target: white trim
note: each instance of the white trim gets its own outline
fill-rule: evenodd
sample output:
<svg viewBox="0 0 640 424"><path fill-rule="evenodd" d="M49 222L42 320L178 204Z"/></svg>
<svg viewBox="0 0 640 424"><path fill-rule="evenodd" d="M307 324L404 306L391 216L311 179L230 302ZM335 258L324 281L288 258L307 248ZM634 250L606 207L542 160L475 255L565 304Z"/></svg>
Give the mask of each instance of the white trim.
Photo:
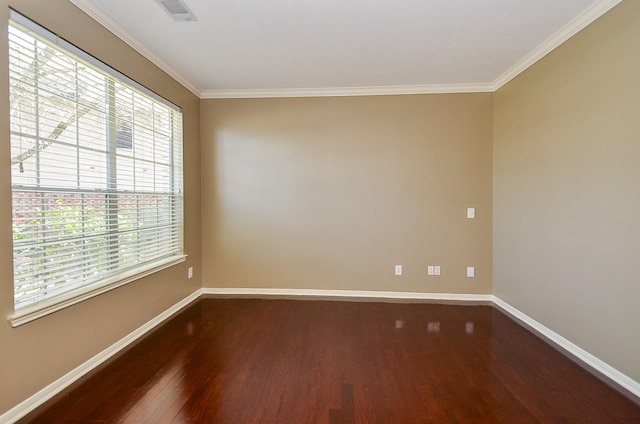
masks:
<svg viewBox="0 0 640 424"><path fill-rule="evenodd" d="M506 302L493 295L493 301L494 305L505 312L513 318L520 321L530 327L539 334L561 349L567 352L583 363L611 380L627 391L640 399L640 383L634 380L578 346L568 340Z"/></svg>
<svg viewBox="0 0 640 424"><path fill-rule="evenodd" d="M260 288L202 288L203 295L232 295L255 296L281 296L304 297L315 297L356 298L387 299L426 300L458 301L469 302L492 302L493 296L489 294L470 294L436 293L402 292L384 291L366 291L344 290L299 289L282 289Z"/></svg>
<svg viewBox="0 0 640 424"><path fill-rule="evenodd" d="M355 298L434 300L476 302L490 302L513 318L525 324L557 346L575 357L589 367L597 371L640 399L640 384L584 350L494 295L475 294L427 293L405 292L337 290L292 289L221 288L201 288L185 298L73 370L15 406L0 416L0 422L12 423L22 418L126 347L133 343L192 302L205 295L281 296Z"/></svg>
<svg viewBox="0 0 640 424"><path fill-rule="evenodd" d="M90 0L68 0L73 4L92 18L124 42L158 67L190 91L196 96L200 97L202 90L182 74L153 50L127 30L94 2Z"/></svg>
<svg viewBox="0 0 640 424"><path fill-rule="evenodd" d="M56 395L86 374L149 332L186 306L201 297L203 289L199 289L163 312L101 352L63 376L12 408L0 416L0 423L12 423L20 419Z"/></svg>
<svg viewBox="0 0 640 424"><path fill-rule="evenodd" d="M488 83L413 85L405 86L349 87L309 88L304 89L202 90L154 51L136 37L91 0L68 0L173 78L201 99L242 98L310 97L363 96L384 95L419 94L489 92L496 91L539 60L621 2L623 0L598 0L591 6L492 82Z"/></svg>
<svg viewBox="0 0 640 424"><path fill-rule="evenodd" d="M494 88L493 84L487 83L480 83L476 84L439 84L425 85L391 86L349 87L272 89L238 90L204 90L201 94L201 99L244 98L265 98L288 97L324 97L357 96L397 95L416 94L438 94L461 93L484 92L493 92Z"/></svg>
<svg viewBox="0 0 640 424"><path fill-rule="evenodd" d="M151 263L145 268L141 270L134 270L132 275L125 274L115 276L112 281L104 282L97 286L90 286L81 288L37 303L31 306L26 306L17 310L11 315L8 318L14 328L50 314L127 284L180 263L185 262L187 255L176 256Z"/></svg>
<svg viewBox="0 0 640 424"><path fill-rule="evenodd" d="M515 64L494 81L493 86L493 91L496 91L524 71L590 24L621 2L623 0L599 0L567 24L552 36L530 53Z"/></svg>
<svg viewBox="0 0 640 424"><path fill-rule="evenodd" d="M476 294L430 293L378 291L328 290L306 289L212 288L202 288L203 295L220 295L261 296L310 297L319 297L385 299L424 300L472 302L489 302L504 311L512 317L524 323L556 346L570 354L587 366L595 370L640 399L640 384L624 374L520 311L494 295Z"/></svg>

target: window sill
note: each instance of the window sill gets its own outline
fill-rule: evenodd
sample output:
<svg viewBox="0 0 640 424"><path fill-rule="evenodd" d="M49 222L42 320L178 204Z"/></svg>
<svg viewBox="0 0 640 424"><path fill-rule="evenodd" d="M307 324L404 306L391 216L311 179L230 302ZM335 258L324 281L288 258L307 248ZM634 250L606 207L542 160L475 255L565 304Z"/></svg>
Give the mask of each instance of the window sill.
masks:
<svg viewBox="0 0 640 424"><path fill-rule="evenodd" d="M152 274L170 267L186 260L186 255L174 256L149 264L147 267L116 276L99 284L69 292L41 302L18 309L8 319L14 328L86 300Z"/></svg>

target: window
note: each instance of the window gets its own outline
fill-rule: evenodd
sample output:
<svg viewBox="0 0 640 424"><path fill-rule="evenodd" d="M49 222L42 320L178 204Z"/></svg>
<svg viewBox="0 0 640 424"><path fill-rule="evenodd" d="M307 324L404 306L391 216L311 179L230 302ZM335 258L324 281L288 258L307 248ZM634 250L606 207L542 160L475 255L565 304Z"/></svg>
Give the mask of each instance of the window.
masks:
<svg viewBox="0 0 640 424"><path fill-rule="evenodd" d="M9 25L10 127L13 217L14 289L15 318L23 311L38 310L91 296L184 260L183 247L182 150L182 117L178 108L13 11Z"/></svg>

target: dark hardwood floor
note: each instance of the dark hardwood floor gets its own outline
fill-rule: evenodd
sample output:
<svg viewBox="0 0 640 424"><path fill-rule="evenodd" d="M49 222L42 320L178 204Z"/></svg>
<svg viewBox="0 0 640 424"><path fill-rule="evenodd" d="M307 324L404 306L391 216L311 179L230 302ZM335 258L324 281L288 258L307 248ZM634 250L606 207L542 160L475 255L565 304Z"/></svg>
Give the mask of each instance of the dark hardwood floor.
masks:
<svg viewBox="0 0 640 424"><path fill-rule="evenodd" d="M437 304L245 299L201 299L126 351L20 421L34 423L363 423L640 423L640 405L615 391L492 306L465 306Z"/></svg>

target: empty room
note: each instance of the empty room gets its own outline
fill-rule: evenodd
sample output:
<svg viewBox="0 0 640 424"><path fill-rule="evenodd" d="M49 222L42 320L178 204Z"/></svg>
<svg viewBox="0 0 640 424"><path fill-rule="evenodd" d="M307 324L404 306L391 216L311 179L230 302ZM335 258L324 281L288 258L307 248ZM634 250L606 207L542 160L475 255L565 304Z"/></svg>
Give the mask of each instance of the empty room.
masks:
<svg viewBox="0 0 640 424"><path fill-rule="evenodd" d="M640 234L640 0L437 1L289 0L3 0L0 11L5 27L0 45L0 132L4 141L0 150L0 314L0 423L640 423L640 280L637 274Z"/></svg>

